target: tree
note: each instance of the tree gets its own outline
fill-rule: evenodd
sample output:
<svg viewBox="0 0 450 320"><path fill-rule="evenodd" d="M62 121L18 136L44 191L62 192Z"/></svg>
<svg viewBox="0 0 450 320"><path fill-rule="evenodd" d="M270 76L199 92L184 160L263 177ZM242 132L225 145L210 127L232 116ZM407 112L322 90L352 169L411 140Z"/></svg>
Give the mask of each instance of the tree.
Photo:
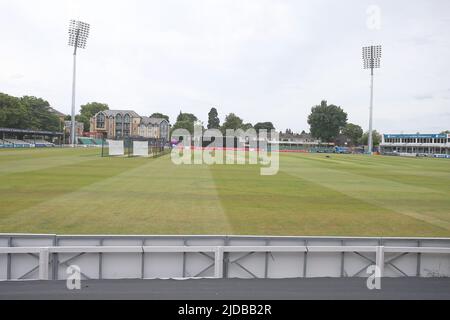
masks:
<svg viewBox="0 0 450 320"><path fill-rule="evenodd" d="M242 130L247 131L249 129L253 128L253 125L250 123L244 123L241 127Z"/></svg>
<svg viewBox="0 0 450 320"><path fill-rule="evenodd" d="M269 134L271 130L275 130L274 126L273 126L272 122L259 122L254 125L255 130L259 133L260 129L266 129Z"/></svg>
<svg viewBox="0 0 450 320"><path fill-rule="evenodd" d="M181 129L182 128L188 130L192 135L194 132L194 123L199 120L196 116L190 113L182 113L181 110L179 115L178 115L176 123L172 126L172 132L177 129Z"/></svg>
<svg viewBox="0 0 450 320"><path fill-rule="evenodd" d="M194 114L188 113L183 113L181 111L177 118L177 122L180 121L187 121L194 122L198 120L198 119Z"/></svg>
<svg viewBox="0 0 450 320"><path fill-rule="evenodd" d="M75 120L83 123L84 127L84 131L89 131L90 125L90 119L97 113L101 111L108 110L110 110L109 109L108 105L104 103L94 102L90 102L81 106L79 118Z"/></svg>
<svg viewBox="0 0 450 320"><path fill-rule="evenodd" d="M28 120L29 122L27 128L35 130L56 131L60 131L60 120L57 115L53 114L49 109L49 103L45 100L32 96L23 96L20 100L22 104L26 107Z"/></svg>
<svg viewBox="0 0 450 320"><path fill-rule="evenodd" d="M166 119L169 123L169 116L165 115L161 113L154 113L150 115L150 118L159 118Z"/></svg>
<svg viewBox="0 0 450 320"><path fill-rule="evenodd" d="M351 144L354 145L358 144L363 134L363 129L358 125L350 123L347 123L345 127L342 130L342 134L349 139Z"/></svg>
<svg viewBox="0 0 450 320"><path fill-rule="evenodd" d="M375 130L373 130L372 133L372 137L373 145L376 146L380 144L382 140L381 134L380 134ZM360 139L360 144L364 145L368 145L368 139L369 133L367 132L365 132Z"/></svg>
<svg viewBox="0 0 450 320"><path fill-rule="evenodd" d="M218 114L217 109L213 107L209 112L208 115L208 121L207 128L210 129L216 129L220 128L220 119L218 118Z"/></svg>
<svg viewBox="0 0 450 320"><path fill-rule="evenodd" d="M29 119L26 106L22 103L20 99L0 92L0 127L26 129L29 124Z"/></svg>
<svg viewBox="0 0 450 320"><path fill-rule="evenodd" d="M82 122L81 116L78 114L76 114L75 117L75 121L78 122ZM71 115L66 115L64 118L65 121L71 121L72 118Z"/></svg>
<svg viewBox="0 0 450 320"><path fill-rule="evenodd" d="M347 113L344 112L342 108L334 105L327 105L327 101L322 101L320 105L315 106L311 108L311 113L308 117L308 123L310 126L310 131L313 137L320 139L325 142L330 142L334 140L338 135L342 128L346 125L347 121Z"/></svg>
<svg viewBox="0 0 450 320"><path fill-rule="evenodd" d="M239 117L234 114L235 113L231 113L227 115L224 122L222 126L222 131L225 135L227 129L231 129L236 130L242 128L243 124L243 120Z"/></svg>

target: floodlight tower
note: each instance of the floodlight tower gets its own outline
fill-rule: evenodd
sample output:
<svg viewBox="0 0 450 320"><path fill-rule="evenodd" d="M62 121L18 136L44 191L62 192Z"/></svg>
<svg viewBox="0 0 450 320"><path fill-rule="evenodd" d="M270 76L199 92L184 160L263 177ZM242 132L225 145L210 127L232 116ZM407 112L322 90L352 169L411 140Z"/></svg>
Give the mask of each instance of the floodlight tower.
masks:
<svg viewBox="0 0 450 320"><path fill-rule="evenodd" d="M371 46L363 47L362 52L362 56L364 64L364 69L371 69L371 78L370 101L370 107L369 126L368 143L369 153L371 156L373 147L372 130L373 106L373 81L374 77L373 68L380 68L381 50L381 45L377 45L375 46Z"/></svg>
<svg viewBox="0 0 450 320"><path fill-rule="evenodd" d="M75 94L76 72L76 58L77 48L85 49L87 38L88 38L90 25L84 22L75 20L70 20L69 27L69 38L68 45L74 47L73 58L73 71L72 94L72 98L71 121L71 144L73 148L76 143L75 113Z"/></svg>

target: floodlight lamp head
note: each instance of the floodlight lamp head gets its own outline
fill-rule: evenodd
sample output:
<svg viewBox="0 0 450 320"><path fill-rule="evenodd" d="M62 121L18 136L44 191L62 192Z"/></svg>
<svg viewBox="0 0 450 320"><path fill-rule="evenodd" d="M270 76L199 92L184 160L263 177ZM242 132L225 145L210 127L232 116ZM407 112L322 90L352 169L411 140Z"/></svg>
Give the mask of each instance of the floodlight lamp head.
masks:
<svg viewBox="0 0 450 320"><path fill-rule="evenodd" d="M380 68L380 63L382 51L381 45L376 45L378 46L371 46L363 47L362 50L362 54L364 69L369 69Z"/></svg>
<svg viewBox="0 0 450 320"><path fill-rule="evenodd" d="M84 49L86 46L86 42L89 35L90 24L80 21L74 20L70 20L69 25L69 38L68 45L71 46Z"/></svg>

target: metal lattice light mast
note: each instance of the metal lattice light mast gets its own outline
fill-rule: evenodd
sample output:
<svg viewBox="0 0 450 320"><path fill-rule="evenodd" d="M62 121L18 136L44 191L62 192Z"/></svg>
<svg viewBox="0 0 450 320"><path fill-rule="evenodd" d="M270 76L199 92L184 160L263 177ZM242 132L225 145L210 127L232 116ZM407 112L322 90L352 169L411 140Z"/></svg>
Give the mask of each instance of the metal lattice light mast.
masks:
<svg viewBox="0 0 450 320"><path fill-rule="evenodd" d="M363 47L362 51L362 55L364 64L364 69L371 69L371 78L370 101L370 106L369 127L368 142L369 154L372 154L373 146L372 132L373 104L373 81L374 77L373 68L380 68L381 50L381 45Z"/></svg>
<svg viewBox="0 0 450 320"><path fill-rule="evenodd" d="M79 21L75 20L70 20L69 27L69 38L68 45L74 47L73 58L73 71L72 94L72 98L71 121L71 144L73 148L76 143L75 113L75 94L76 72L76 58L77 48L85 49L87 38L88 38L90 25L84 22Z"/></svg>

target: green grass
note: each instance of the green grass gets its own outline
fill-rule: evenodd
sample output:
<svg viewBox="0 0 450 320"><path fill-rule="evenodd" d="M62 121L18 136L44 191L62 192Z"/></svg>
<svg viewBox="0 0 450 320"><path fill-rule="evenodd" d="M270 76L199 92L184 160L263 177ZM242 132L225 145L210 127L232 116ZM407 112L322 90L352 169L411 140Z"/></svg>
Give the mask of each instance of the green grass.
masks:
<svg viewBox="0 0 450 320"><path fill-rule="evenodd" d="M353 155L332 155L329 159L322 154L280 154L280 171L275 176L261 176L258 165L173 165L169 156L153 159L131 158L100 158L98 149L24 149L20 150L0 150L0 232L54 233L65 234L222 234L388 236L450 236L450 161L445 159L416 159L393 157Z"/></svg>

